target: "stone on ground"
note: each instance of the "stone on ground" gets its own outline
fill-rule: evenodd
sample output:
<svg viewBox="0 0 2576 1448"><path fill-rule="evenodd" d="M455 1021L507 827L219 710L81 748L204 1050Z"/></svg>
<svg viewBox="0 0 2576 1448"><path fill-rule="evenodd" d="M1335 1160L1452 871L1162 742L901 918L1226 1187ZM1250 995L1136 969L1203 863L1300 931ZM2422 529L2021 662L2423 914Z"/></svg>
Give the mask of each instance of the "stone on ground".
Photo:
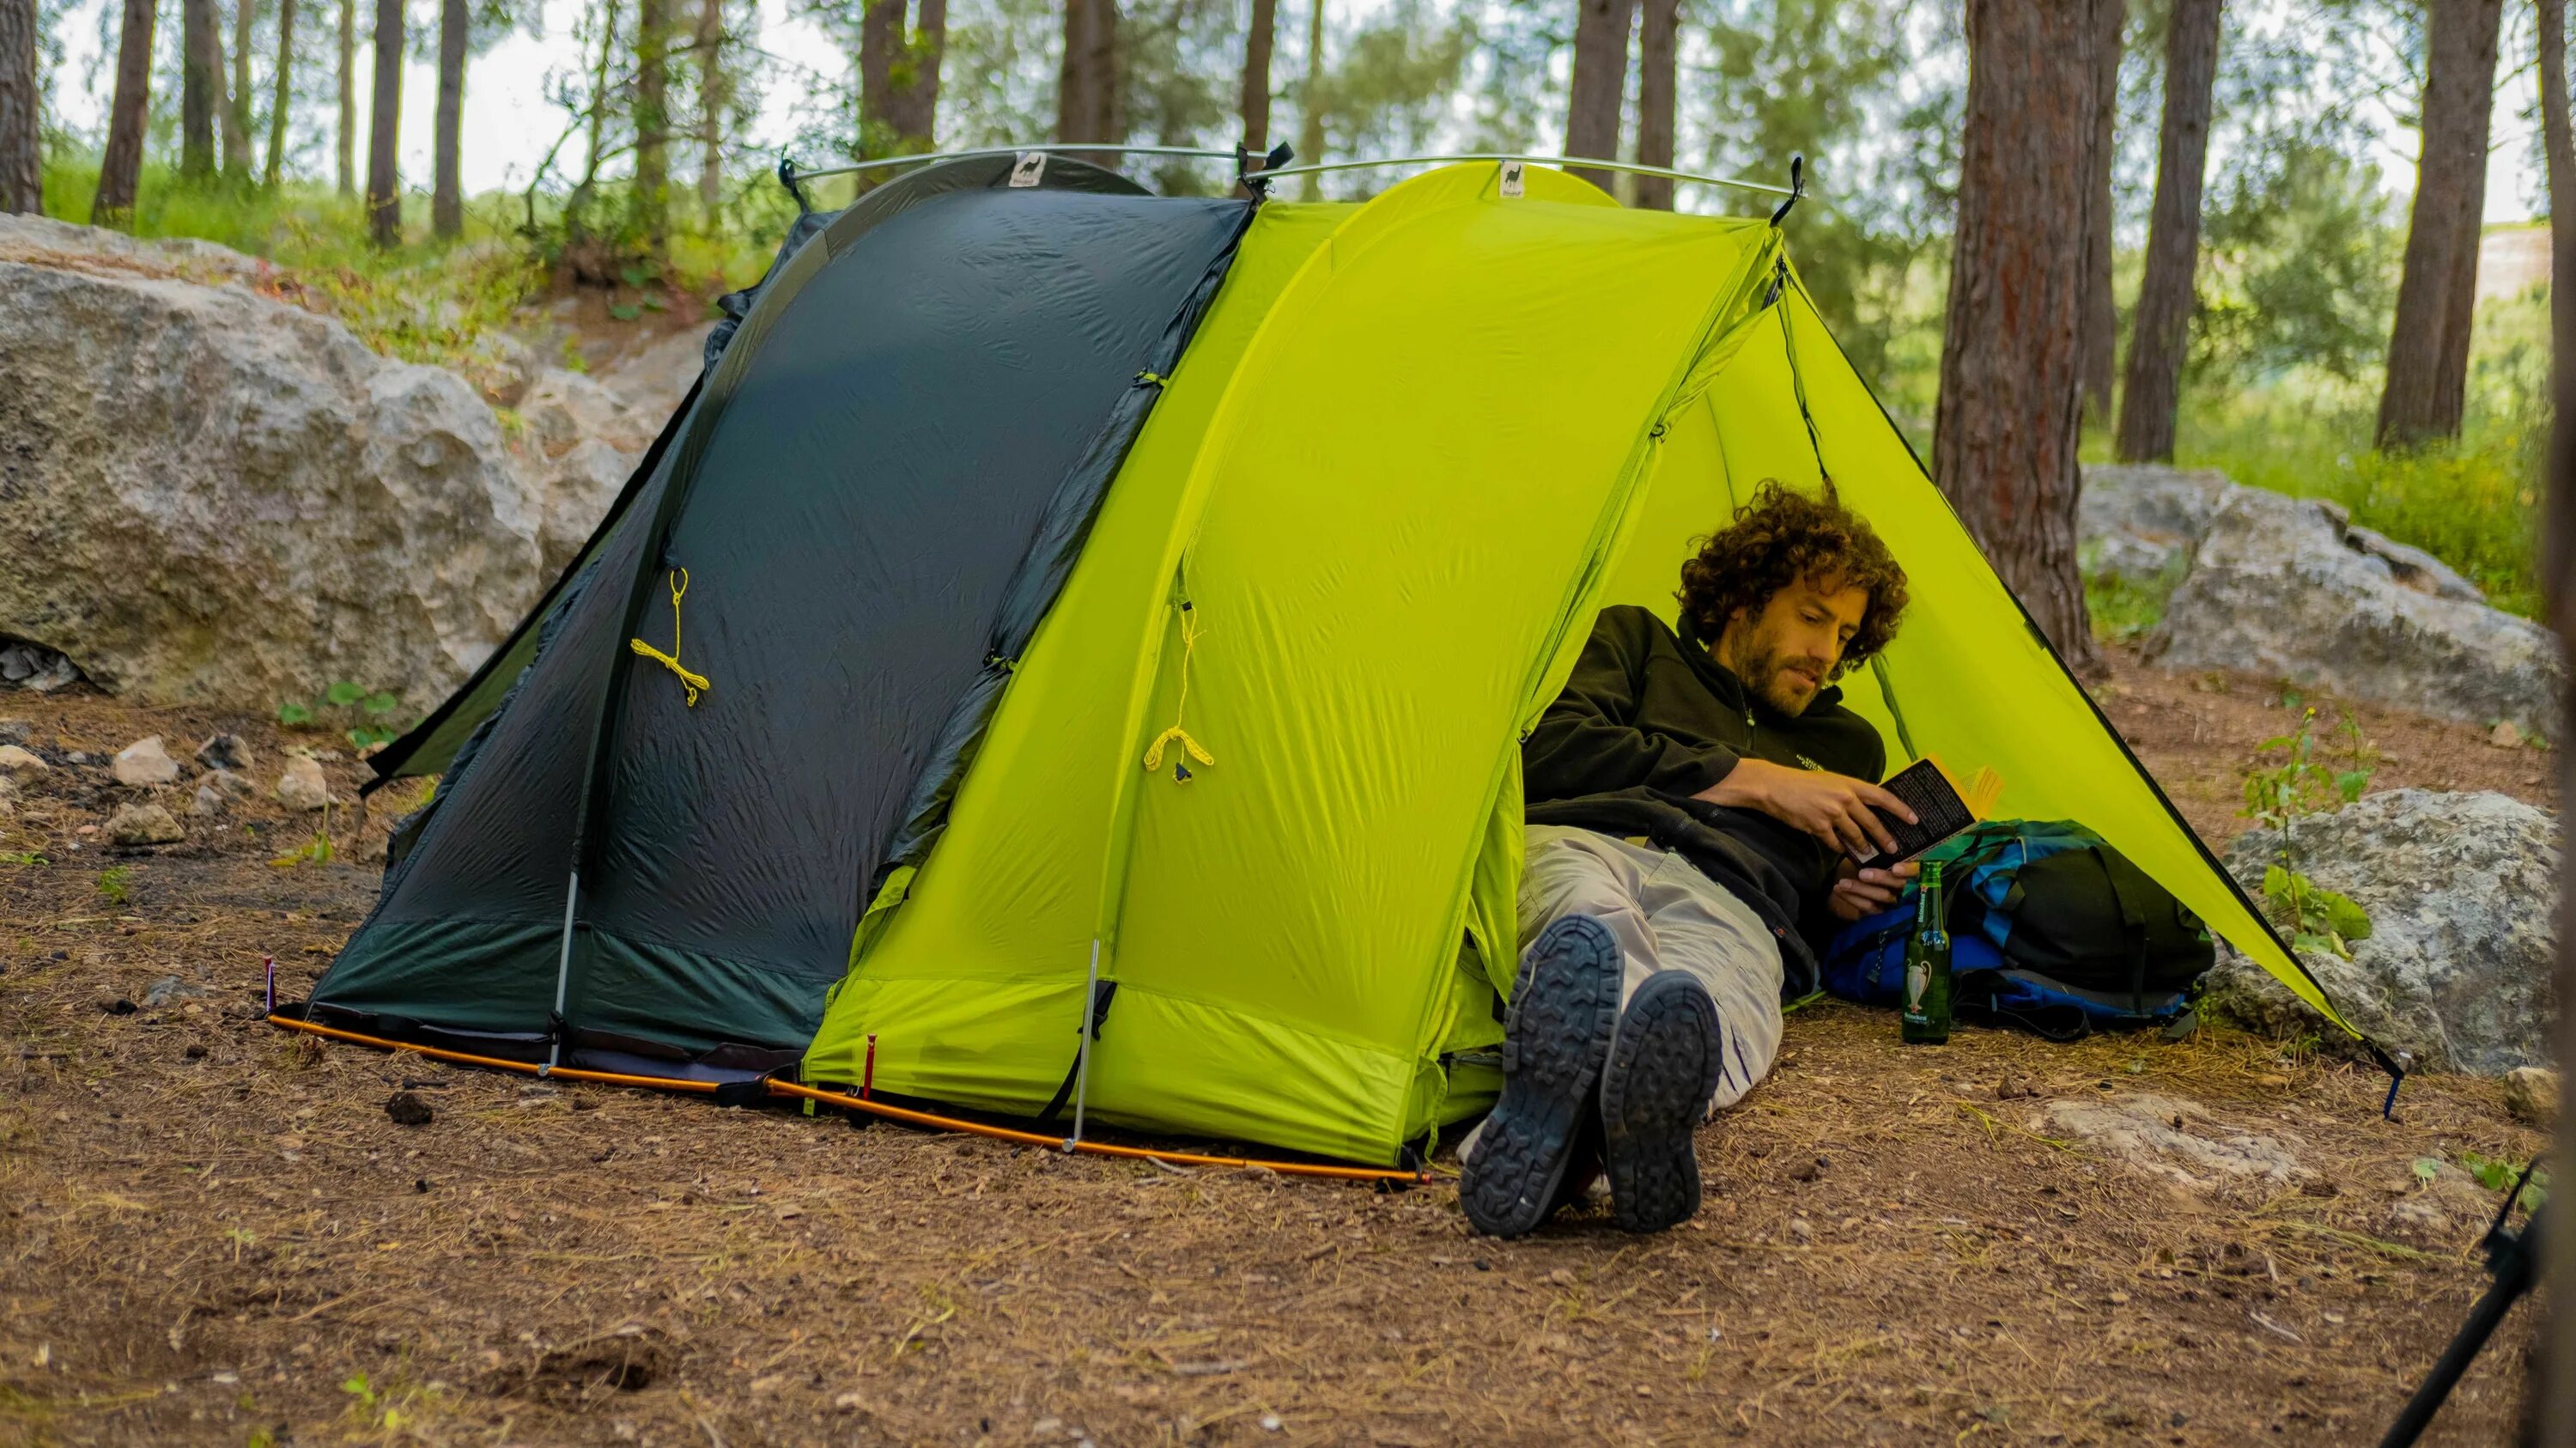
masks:
<svg viewBox="0 0 2576 1448"><path fill-rule="evenodd" d="M111 765L111 772L118 783L134 788L151 788L169 784L179 778L180 766L167 752L161 736L154 735L136 741L115 755Z"/></svg>
<svg viewBox="0 0 2576 1448"><path fill-rule="evenodd" d="M145 846L178 842L185 838L185 832L168 810L155 802L131 802L120 807L110 818L105 828L106 837L111 844L123 846Z"/></svg>
<svg viewBox="0 0 2576 1448"><path fill-rule="evenodd" d="M2222 497L2149 645L2150 655L2170 667L2238 669L2321 685L2340 694L2479 725L2508 720L2522 732L2557 737L2564 666L2556 639L2542 626L2475 601L2473 589L2433 561L2351 525L2331 505L2235 487Z"/></svg>
<svg viewBox="0 0 2576 1448"><path fill-rule="evenodd" d="M2351 960L2312 950L2301 957L2345 1018L2388 1048L2410 1051L2421 1068L2492 1074L2547 1062L2555 1004L2553 978L2560 841L2554 822L2541 811L2496 792L2450 793L2408 789L2370 795L2334 813L2298 819L2289 835L2296 867L2318 886L2350 896L2371 917L2372 934L2351 946ZM2274 1034L2337 1033L2258 966L2222 944L2202 1005L2210 1015ZM2262 875L2284 850L2280 833L2256 829L2239 838L2226 855L2229 869L2259 901Z"/></svg>
<svg viewBox="0 0 2576 1448"><path fill-rule="evenodd" d="M2076 1139L2090 1148L2187 1187L2206 1190L2226 1179L2261 1179L2280 1186L2315 1175L2296 1155L2307 1144L2295 1137L2252 1133L2221 1123L2198 1101L2149 1093L2139 1093L2103 1100L2063 1099L2046 1102L2030 1128L2037 1133Z"/></svg>
<svg viewBox="0 0 2576 1448"><path fill-rule="evenodd" d="M41 757L16 744L0 745L0 775L16 776L42 772L51 768Z"/></svg>
<svg viewBox="0 0 2576 1448"><path fill-rule="evenodd" d="M2555 1070L2536 1066L2523 1066L2507 1072L2503 1078L2505 1103L2510 1114L2516 1119L2545 1131L2553 1128L2559 1112L2561 1085L2559 1074Z"/></svg>
<svg viewBox="0 0 2576 1448"><path fill-rule="evenodd" d="M22 642L11 642L0 646L0 684L26 688L38 693L48 693L82 680L81 671L63 654L40 645Z"/></svg>
<svg viewBox="0 0 2576 1448"><path fill-rule="evenodd" d="M319 763L308 756L297 755L288 759L276 787L276 797L291 809L311 811L326 808L332 800L327 780Z"/></svg>
<svg viewBox="0 0 2576 1448"><path fill-rule="evenodd" d="M254 754L238 735L219 732L200 743L194 754L195 761L204 769L244 772L254 769Z"/></svg>
<svg viewBox="0 0 2576 1448"><path fill-rule="evenodd" d="M493 410L453 373L378 357L340 324L233 285L207 286L119 259L133 247L111 233L53 225L32 233L14 218L0 234L0 437L11 438L10 497L0 551L21 566L0 568L0 633L58 650L99 686L150 704L203 703L264 712L345 679L430 700L450 690L515 627L542 587L539 500L505 447Z"/></svg>

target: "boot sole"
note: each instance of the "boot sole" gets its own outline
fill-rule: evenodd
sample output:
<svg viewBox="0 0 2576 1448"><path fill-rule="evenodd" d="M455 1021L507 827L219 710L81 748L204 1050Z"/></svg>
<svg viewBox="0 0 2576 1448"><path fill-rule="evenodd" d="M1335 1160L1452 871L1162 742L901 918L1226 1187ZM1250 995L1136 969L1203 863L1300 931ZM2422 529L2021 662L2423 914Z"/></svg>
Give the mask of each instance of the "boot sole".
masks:
<svg viewBox="0 0 2576 1448"><path fill-rule="evenodd" d="M1696 980L1679 972L1664 972L1641 985L1621 1021L1602 1079L1601 1102L1605 1157L1617 1225L1630 1232L1662 1231L1696 1214L1703 1195L1693 1139L1719 1084L1723 1061L1714 1001Z"/></svg>
<svg viewBox="0 0 2576 1448"><path fill-rule="evenodd" d="M1473 1227L1486 1234L1510 1239L1534 1231L1553 1211L1610 1049L1617 1018L1622 956L1608 929L1589 917L1572 916L1553 923L1532 943L1507 1013L1506 1081L1460 1182L1460 1201Z"/></svg>

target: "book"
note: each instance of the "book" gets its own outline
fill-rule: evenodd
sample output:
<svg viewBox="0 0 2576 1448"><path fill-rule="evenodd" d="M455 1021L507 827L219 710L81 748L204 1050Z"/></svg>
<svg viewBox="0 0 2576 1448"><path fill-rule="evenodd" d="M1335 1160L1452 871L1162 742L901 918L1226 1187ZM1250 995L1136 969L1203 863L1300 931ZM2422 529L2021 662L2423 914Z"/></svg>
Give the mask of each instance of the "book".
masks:
<svg viewBox="0 0 2576 1448"><path fill-rule="evenodd" d="M1983 818L2001 792L2001 778L1991 769L1980 768L1964 788L1934 757L1927 755L1888 778L1881 786L1906 804L1917 817L1913 824L1882 808L1876 811L1897 844L1893 853L1874 850L1853 856L1859 863L1884 866L1912 860Z"/></svg>

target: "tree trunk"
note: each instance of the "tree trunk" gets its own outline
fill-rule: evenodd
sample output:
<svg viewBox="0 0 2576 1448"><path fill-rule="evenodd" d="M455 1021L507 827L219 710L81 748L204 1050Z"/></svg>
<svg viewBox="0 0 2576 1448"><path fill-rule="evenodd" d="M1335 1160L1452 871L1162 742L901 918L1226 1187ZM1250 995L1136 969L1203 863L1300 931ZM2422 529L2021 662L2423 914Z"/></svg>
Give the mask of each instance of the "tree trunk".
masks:
<svg viewBox="0 0 2576 1448"><path fill-rule="evenodd" d="M281 182L288 120L292 107L293 43L296 0L280 0L278 15L278 45L263 184L274 190Z"/></svg>
<svg viewBox="0 0 2576 1448"><path fill-rule="evenodd" d="M2087 671L2099 666L2078 569L2076 517L2080 485L2077 457L2082 411L2086 241L2098 201L2092 153L2097 133L2099 7L2120 0L1967 0L1966 25L1970 56L1954 249L1934 441L1933 476L1998 572L2069 665Z"/></svg>
<svg viewBox="0 0 2576 1448"><path fill-rule="evenodd" d="M2096 40L2096 110L2094 140L2094 222L2086 241L2087 293L2084 323L2085 390L2088 419L2107 424L2111 419L2118 327L2113 281L2113 178L2118 90L2126 0L2097 7L2097 21L2101 28Z"/></svg>
<svg viewBox="0 0 2576 1448"><path fill-rule="evenodd" d="M338 120L336 144L336 184L338 193L344 197L356 195L354 158L355 151L356 117L354 70L355 60L355 22L356 0L340 0L338 41L339 51L337 86Z"/></svg>
<svg viewBox="0 0 2576 1448"><path fill-rule="evenodd" d="M2562 640L2576 640L2576 135L2571 135L2564 32L2564 0L2538 0L2544 148L2551 227L2552 364L2554 405L2541 558L2549 618ZM2546 1393L2543 1434L2537 1441L2556 1445L2576 1441L2576 1394L2566 1390L2576 1379L2576 1255L2562 1246L2550 1249L2545 1260L2545 1353L2532 1375L2534 1390ZM2576 999L2576 850L2561 850L2556 989L2560 1001ZM2553 1217L2550 1242L2576 1243L2576 1193L2554 1192L2542 1210ZM2554 1035L2557 1061L2576 1062L2576 1011L2560 1010ZM2576 752L2561 739L2556 750L2560 800L2576 798ZM2562 1077L2560 1120L2576 1121L2576 1071ZM2562 720L2576 721L2576 670L2568 670L2562 689Z"/></svg>
<svg viewBox="0 0 2576 1448"><path fill-rule="evenodd" d="M723 164L722 150L726 119L731 103L731 81L722 56L725 34L724 0L701 0L696 32L696 57L700 78L698 128L701 165L697 191L701 210L710 227L722 198Z"/></svg>
<svg viewBox="0 0 2576 1448"><path fill-rule="evenodd" d="M0 0L0 213L42 214L42 181L41 96L36 61L37 17L35 0Z"/></svg>
<svg viewBox="0 0 2576 1448"><path fill-rule="evenodd" d="M1679 0L1643 0L1640 40L1639 116L1636 159L1640 164L1670 168L1674 165L1677 92L1677 55L1680 12ZM1674 184L1669 178L1641 175L1635 177L1634 202L1640 208L1671 210L1674 204Z"/></svg>
<svg viewBox="0 0 2576 1448"><path fill-rule="evenodd" d="M944 53L945 0L919 0L914 29L902 48L895 67L892 114L900 144L910 151L927 152L933 149L937 104Z"/></svg>
<svg viewBox="0 0 2576 1448"><path fill-rule="evenodd" d="M1241 145L1255 159L1267 153L1270 143L1271 71L1276 24L1276 0L1253 0L1240 91Z"/></svg>
<svg viewBox="0 0 2576 1448"><path fill-rule="evenodd" d="M376 246L387 249L399 243L401 233L398 156L401 75L405 45L404 0L376 0L373 43L374 73L370 124L367 205L371 239Z"/></svg>
<svg viewBox="0 0 2576 1448"><path fill-rule="evenodd" d="M440 239L454 239L462 233L460 138L462 106L467 57L469 14L467 0L442 0L438 60L438 90L434 120L434 177L432 199L432 233Z"/></svg>
<svg viewBox="0 0 2576 1448"><path fill-rule="evenodd" d="M223 168L228 175L246 180L250 173L251 95L252 91L250 61L256 0L234 0L234 42L229 97L223 109Z"/></svg>
<svg viewBox="0 0 2576 1448"><path fill-rule="evenodd" d="M1060 143L1081 140L1118 141L1117 56L1117 12L1115 0L1064 0L1064 29L1056 138Z"/></svg>
<svg viewBox="0 0 2576 1448"><path fill-rule="evenodd" d="M1299 160L1312 165L1323 161L1326 147L1323 51L1326 37L1324 0L1309 0L1304 74L1299 95L1300 129L1296 148ZM1301 178L1300 195L1303 200L1313 201L1321 198L1320 174L1310 171Z"/></svg>
<svg viewBox="0 0 2576 1448"><path fill-rule="evenodd" d="M2171 462L2175 448L2179 390L2195 303L2195 275L2222 0L2175 0L2169 17L2157 180L2140 292L2132 323L2125 388L2120 401L2117 456L2127 462Z"/></svg>
<svg viewBox="0 0 2576 1448"><path fill-rule="evenodd" d="M905 26L906 0L866 0L862 11L858 65L860 93L861 150L871 151L889 144L893 131L893 69Z"/></svg>
<svg viewBox="0 0 2576 1448"><path fill-rule="evenodd" d="M636 44L636 89L633 112L636 135L634 198L637 219L649 251L658 258L666 251L668 224L668 151L669 121L667 97L670 0L641 0L638 9Z"/></svg>
<svg viewBox="0 0 2576 1448"><path fill-rule="evenodd" d="M181 177L194 180L210 177L216 169L216 93L221 73L220 42L213 0L182 0L183 18L181 132L182 138Z"/></svg>
<svg viewBox="0 0 2576 1448"><path fill-rule="evenodd" d="M1629 36L1637 9L1637 0L1578 0L1564 150L1568 157L1617 159L1628 66ZM1571 173L1607 191L1612 187L1611 173L1593 168L1570 168Z"/></svg>
<svg viewBox="0 0 2576 1448"><path fill-rule="evenodd" d="M2460 434L2464 399L2468 320L2473 308L2476 252L2480 228L2502 0L2435 0L2428 12L2428 68L2421 109L2422 150L2377 426L2377 443L2387 449Z"/></svg>
<svg viewBox="0 0 2576 1448"><path fill-rule="evenodd" d="M92 225L111 226L128 223L133 212L149 106L149 90L157 0L123 0L123 11L108 135L90 217Z"/></svg>

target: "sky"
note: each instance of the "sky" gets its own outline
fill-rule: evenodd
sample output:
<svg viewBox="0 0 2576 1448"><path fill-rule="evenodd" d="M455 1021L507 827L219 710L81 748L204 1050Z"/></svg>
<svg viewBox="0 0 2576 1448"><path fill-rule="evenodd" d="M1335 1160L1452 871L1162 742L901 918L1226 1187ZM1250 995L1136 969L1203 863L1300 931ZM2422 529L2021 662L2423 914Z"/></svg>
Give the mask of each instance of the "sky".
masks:
<svg viewBox="0 0 2576 1448"><path fill-rule="evenodd" d="M460 149L463 185L469 194L505 187L521 189L566 124L566 113L544 98L548 73L581 64L581 51L571 29L587 0L546 0L540 35L520 29L474 60L469 70ZM2496 100L2486 206L2488 223L2523 221L2542 211L2542 179L2532 164L2536 75L2527 70L2509 79ZM77 0L59 26L66 61L55 73L53 103L71 126L95 133L102 125L113 66L101 63L103 12L117 0ZM788 0L760 0L762 49L813 67L827 77L847 80L851 64L836 40L810 20L790 14ZM428 177L435 94L435 67L414 61L404 76L401 169L407 185L424 185ZM773 70L748 141L750 150L767 149L796 131L796 115L819 102L813 83L803 71L782 64ZM2413 182L2414 136L2391 117L2381 124L2378 158L2391 189L2403 195ZM580 144L576 137L557 163L579 169ZM327 174L330 157L308 155L309 165ZM830 158L800 154L804 165L827 164ZM165 5L164 24L176 24L176 5ZM361 126L367 109L361 89Z"/></svg>

